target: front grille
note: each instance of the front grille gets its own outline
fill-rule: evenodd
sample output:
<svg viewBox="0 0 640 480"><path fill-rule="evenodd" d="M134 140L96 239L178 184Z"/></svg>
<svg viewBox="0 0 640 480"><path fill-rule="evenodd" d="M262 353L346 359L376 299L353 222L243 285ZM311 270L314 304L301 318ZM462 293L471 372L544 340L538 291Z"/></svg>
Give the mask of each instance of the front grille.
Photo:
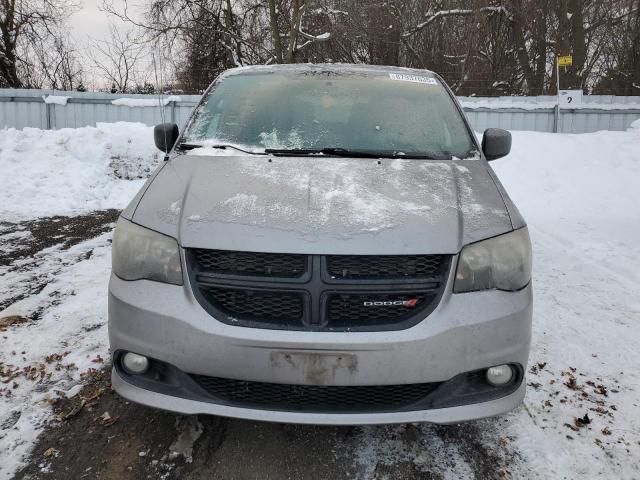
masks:
<svg viewBox="0 0 640 480"><path fill-rule="evenodd" d="M215 274L279 277L300 277L306 272L307 255L292 254L260 253L236 251L193 249L192 253L202 271Z"/></svg>
<svg viewBox="0 0 640 480"><path fill-rule="evenodd" d="M451 264L451 255L417 255L381 256L276 254L198 249L187 249L185 253L188 273L197 300L217 320L233 325L261 328L300 330L352 330L356 331L389 330L409 328L428 316L437 305L444 289Z"/></svg>
<svg viewBox="0 0 640 480"><path fill-rule="evenodd" d="M329 294L327 305L328 322L334 326L351 327L385 324L389 318L394 318L397 323L414 315L430 304L437 295L436 293L414 292L404 293L359 293Z"/></svg>
<svg viewBox="0 0 640 480"><path fill-rule="evenodd" d="M191 375L192 379L211 396L220 401L241 407L313 412L386 411L402 410L422 401L441 384L436 383L372 386L328 386L279 384L245 381L196 375Z"/></svg>
<svg viewBox="0 0 640 480"><path fill-rule="evenodd" d="M206 287L201 290L208 301L232 318L251 320L274 320L286 322L298 321L302 319L303 313L303 295L286 292L262 291L243 289L233 289L217 287Z"/></svg>
<svg viewBox="0 0 640 480"><path fill-rule="evenodd" d="M440 270L443 259L443 255L386 255L382 256L364 255L329 255L327 259L327 267L330 277L338 279L366 279L370 280L387 279L426 278L437 274Z"/></svg>

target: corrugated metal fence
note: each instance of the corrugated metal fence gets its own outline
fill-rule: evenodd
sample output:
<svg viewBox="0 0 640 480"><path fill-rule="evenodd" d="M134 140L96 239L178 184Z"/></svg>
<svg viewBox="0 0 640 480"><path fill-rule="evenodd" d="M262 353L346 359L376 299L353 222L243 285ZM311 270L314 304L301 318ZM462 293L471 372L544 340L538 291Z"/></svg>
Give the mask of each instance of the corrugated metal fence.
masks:
<svg viewBox="0 0 640 480"><path fill-rule="evenodd" d="M486 128L493 127L515 130L573 133L585 133L603 130L624 131L636 120L640 119L640 96L592 96L583 96L582 104L570 108L562 106L557 117L556 113L557 97L553 96L521 97L459 97L468 118L476 131L482 131Z"/></svg>
<svg viewBox="0 0 640 480"><path fill-rule="evenodd" d="M162 97L161 102L157 95L125 95L91 92L53 92L49 90L14 89L0 89L0 127L18 128L31 127L46 129L75 128L86 126L93 126L97 123L123 121L143 123L147 125L154 125L162 122L162 108L164 108L165 121L184 125L194 107L200 99L200 95L182 95L178 97Z"/></svg>
<svg viewBox="0 0 640 480"><path fill-rule="evenodd" d="M32 127L46 129L73 128L94 125L99 122L130 121L153 125L161 122L164 107L164 120L174 122L182 126L199 100L199 95L182 95L178 97L159 97L151 95L125 95L89 92L55 92L48 90L0 89L0 128L17 128ZM556 98L552 96L539 97L497 97L493 98L467 97L459 98L471 123L477 132L486 128L495 127L509 129L551 132L582 133L603 130L626 130L634 120L640 119L640 97L584 96L582 105L571 108L562 108L558 118L555 110Z"/></svg>

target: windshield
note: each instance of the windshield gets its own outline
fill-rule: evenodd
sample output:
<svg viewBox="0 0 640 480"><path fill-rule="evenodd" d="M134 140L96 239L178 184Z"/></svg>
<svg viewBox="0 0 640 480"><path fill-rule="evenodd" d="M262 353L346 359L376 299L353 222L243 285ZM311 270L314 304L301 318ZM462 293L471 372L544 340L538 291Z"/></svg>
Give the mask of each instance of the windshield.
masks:
<svg viewBox="0 0 640 480"><path fill-rule="evenodd" d="M434 77L387 73L370 74L319 70L311 71L248 73L223 77L206 96L196 112L182 139L183 144L193 146L238 146L250 151L281 150L296 150L300 153L351 151L436 158L466 157L476 149L459 112L446 90Z"/></svg>

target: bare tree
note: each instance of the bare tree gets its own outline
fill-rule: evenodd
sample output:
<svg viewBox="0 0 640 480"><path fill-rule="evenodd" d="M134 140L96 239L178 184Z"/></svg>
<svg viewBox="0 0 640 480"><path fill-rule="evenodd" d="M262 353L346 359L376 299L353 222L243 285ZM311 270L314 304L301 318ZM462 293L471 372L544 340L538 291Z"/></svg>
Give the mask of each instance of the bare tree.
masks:
<svg viewBox="0 0 640 480"><path fill-rule="evenodd" d="M62 0L0 0L0 86L15 87L21 87L25 85L24 77L30 76L32 69L39 66L32 61L37 57L35 50L43 51L45 44L51 46L55 41L62 39L59 28L70 12L74 10L78 5L72 1Z"/></svg>
<svg viewBox="0 0 640 480"><path fill-rule="evenodd" d="M74 90L83 83L84 71L78 50L68 45L60 33L49 41L39 44L33 45L33 61L31 62L34 67L30 72L25 72L24 76L30 86L41 88L49 88L61 90Z"/></svg>
<svg viewBox="0 0 640 480"><path fill-rule="evenodd" d="M638 0L451 0L148 0L146 15L141 19L130 18L128 0L124 0L124 9L106 5L107 10L141 28L149 42L162 46L174 68L180 85L191 91L201 90L224 69L234 66L257 64L305 62L347 62L396 65L431 69L441 74L457 93L486 95L509 94L542 94L555 92L554 63L557 54L573 54L575 64L563 73L563 86L591 90L606 75L613 80L615 69L624 66L628 86L640 85L636 66L637 37L634 28L640 6Z"/></svg>
<svg viewBox="0 0 640 480"><path fill-rule="evenodd" d="M146 78L142 78L143 69L141 63L147 53L146 45L137 40L131 30L123 31L118 30L112 22L109 26L110 35L108 40L97 40L92 42L91 47L92 62L95 67L109 83L113 84L119 92L126 93L136 85L145 83Z"/></svg>
<svg viewBox="0 0 640 480"><path fill-rule="evenodd" d="M640 0L630 0L622 5L617 15L629 12L624 21L616 25L608 37L607 45L604 50L602 66L602 74L598 79L594 91L596 93L605 93L621 95L640 95Z"/></svg>
<svg viewBox="0 0 640 480"><path fill-rule="evenodd" d="M611 38L616 35L615 28L638 12L638 7L627 8L628 0L609 0L605 2L598 0L559 0L555 2L556 28L555 36L556 51L560 54L571 54L573 58L573 64L561 78L563 82L563 87L585 89L594 83L593 74L600 76L600 68L604 59L604 53Z"/></svg>
<svg viewBox="0 0 640 480"><path fill-rule="evenodd" d="M330 37L330 32L311 33L305 26L304 17L312 0L268 0L264 3L247 0L178 0L173 1L159 0L151 2L145 20L131 18L129 0L124 0L122 8L116 8L107 0L103 5L105 10L121 19L144 29L150 41L162 40L172 47L180 46L180 42L198 29L215 29L223 39L221 44L227 51L229 63L236 65L295 61L297 52L314 43L327 41Z"/></svg>

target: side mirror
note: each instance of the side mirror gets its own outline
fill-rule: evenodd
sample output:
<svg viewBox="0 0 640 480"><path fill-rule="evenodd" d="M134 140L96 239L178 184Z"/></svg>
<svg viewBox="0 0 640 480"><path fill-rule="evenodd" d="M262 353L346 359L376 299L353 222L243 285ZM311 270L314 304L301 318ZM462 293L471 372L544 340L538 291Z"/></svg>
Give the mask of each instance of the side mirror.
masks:
<svg viewBox="0 0 640 480"><path fill-rule="evenodd" d="M482 141L482 149L487 160L490 161L503 157L509 154L511 149L512 139L510 132L502 129L490 128L485 130Z"/></svg>
<svg viewBox="0 0 640 480"><path fill-rule="evenodd" d="M168 153L173 147L179 136L179 129L177 125L173 123L163 123L165 124L160 124L154 127L154 139L156 147L164 153Z"/></svg>

